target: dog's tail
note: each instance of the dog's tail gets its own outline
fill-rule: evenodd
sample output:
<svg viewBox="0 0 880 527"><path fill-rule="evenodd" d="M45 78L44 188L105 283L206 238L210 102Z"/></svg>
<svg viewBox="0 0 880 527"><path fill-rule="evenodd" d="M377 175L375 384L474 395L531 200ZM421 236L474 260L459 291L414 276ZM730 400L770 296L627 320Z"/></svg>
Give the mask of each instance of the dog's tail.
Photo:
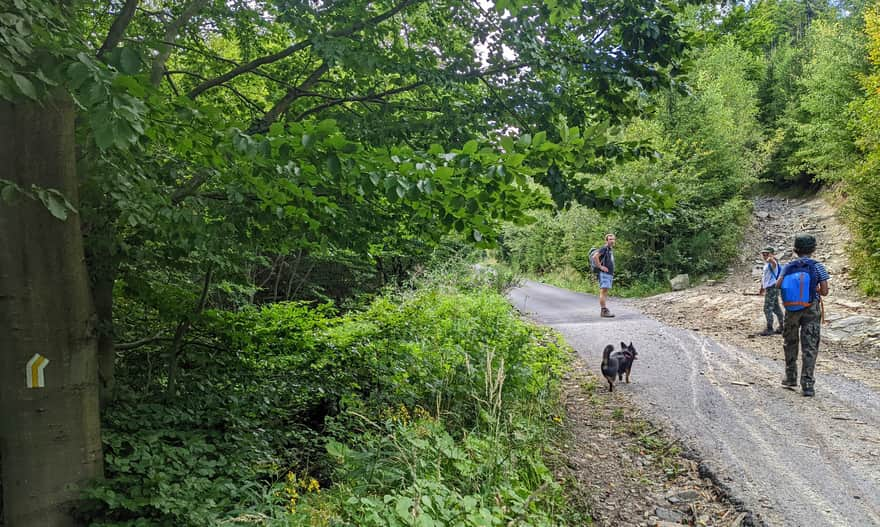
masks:
<svg viewBox="0 0 880 527"><path fill-rule="evenodd" d="M614 378L618 372L618 360L610 355L614 349L613 345L607 345L603 352L603 357L601 365L601 370L603 375L609 383L609 391L613 391Z"/></svg>
<svg viewBox="0 0 880 527"><path fill-rule="evenodd" d="M614 346L609 344L605 348L603 352L602 365L605 368L608 364L609 359L610 355L614 350Z"/></svg>

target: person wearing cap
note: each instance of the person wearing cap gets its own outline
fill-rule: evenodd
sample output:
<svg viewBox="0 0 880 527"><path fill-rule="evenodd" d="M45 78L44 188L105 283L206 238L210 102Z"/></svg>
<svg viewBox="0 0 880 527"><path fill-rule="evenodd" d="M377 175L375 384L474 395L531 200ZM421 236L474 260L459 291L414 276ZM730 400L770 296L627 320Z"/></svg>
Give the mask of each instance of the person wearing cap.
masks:
<svg viewBox="0 0 880 527"><path fill-rule="evenodd" d="M768 246L762 250L761 255L765 262L759 294L764 295L764 304L763 309L766 320L766 328L758 335L765 336L770 336L774 334L781 334L783 326L783 312L779 302L779 288L775 285L781 274L781 267L775 256L775 251L773 247ZM773 323L773 315L776 314L778 321L777 329L774 332Z"/></svg>
<svg viewBox="0 0 880 527"><path fill-rule="evenodd" d="M797 386L797 360L799 348L801 353L801 370L800 383L803 396L814 397L814 370L820 342L820 325L822 316L821 299L829 293L828 283L830 276L824 265L810 258L816 249L816 238L808 234L800 234L795 237L794 251L798 257L784 267L776 285L781 288L786 273L805 262L815 270L817 285L814 297L809 306L798 311L786 310L783 329L785 368L785 376L782 381L783 386L793 388Z"/></svg>

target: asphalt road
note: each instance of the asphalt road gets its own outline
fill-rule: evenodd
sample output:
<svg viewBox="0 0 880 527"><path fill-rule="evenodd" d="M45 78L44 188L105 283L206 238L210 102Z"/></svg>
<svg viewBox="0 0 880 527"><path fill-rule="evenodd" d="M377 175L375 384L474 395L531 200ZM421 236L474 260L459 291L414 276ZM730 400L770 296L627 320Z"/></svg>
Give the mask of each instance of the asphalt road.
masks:
<svg viewBox="0 0 880 527"><path fill-rule="evenodd" d="M880 395L864 385L835 375L817 376L814 399L780 386L783 370L782 349L776 361L760 357L693 332L664 325L613 299L608 303L617 318L601 319L596 297L528 281L508 294L512 303L532 320L558 330L598 375L603 346L632 341L639 354L632 370L631 384L617 383L614 391L627 392L654 422L663 425L697 454L733 496L768 526L801 527L843 526L854 527L880 526Z"/></svg>

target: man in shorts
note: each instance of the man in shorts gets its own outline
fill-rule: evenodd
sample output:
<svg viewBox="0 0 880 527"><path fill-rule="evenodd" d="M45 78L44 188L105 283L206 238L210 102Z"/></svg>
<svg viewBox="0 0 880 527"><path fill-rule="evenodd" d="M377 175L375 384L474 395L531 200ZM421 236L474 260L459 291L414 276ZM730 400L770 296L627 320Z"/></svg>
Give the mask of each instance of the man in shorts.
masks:
<svg viewBox="0 0 880 527"><path fill-rule="evenodd" d="M607 318L613 318L614 316L606 306L608 296L608 292L611 288L613 283L614 263L613 249L616 239L615 234L609 233L605 235L605 245L593 254L595 268L599 269L598 278L600 292L599 296L600 310L600 317Z"/></svg>

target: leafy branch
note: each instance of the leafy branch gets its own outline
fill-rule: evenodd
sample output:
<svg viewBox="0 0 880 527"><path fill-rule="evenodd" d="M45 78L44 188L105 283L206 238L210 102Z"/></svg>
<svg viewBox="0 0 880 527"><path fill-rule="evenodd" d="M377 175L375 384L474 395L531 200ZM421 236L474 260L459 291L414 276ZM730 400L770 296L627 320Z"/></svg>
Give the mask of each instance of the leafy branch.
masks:
<svg viewBox="0 0 880 527"><path fill-rule="evenodd" d="M279 52L256 59L231 70L224 74L208 81L201 83L188 93L189 98L195 98L205 91L240 75L250 72L263 65L279 61L313 45L313 39L305 39ZM346 28L329 32L326 36L332 38L352 35L367 27L374 26L390 18L410 6L418 3L424 0L405 0L389 10L366 21L356 23Z"/></svg>
<svg viewBox="0 0 880 527"><path fill-rule="evenodd" d="M78 211L62 192L56 189L41 187L35 184L26 189L15 183L6 179L0 178L0 199L10 204L14 202L16 195L20 195L36 201L40 201L55 218L65 221L70 213L77 214Z"/></svg>

